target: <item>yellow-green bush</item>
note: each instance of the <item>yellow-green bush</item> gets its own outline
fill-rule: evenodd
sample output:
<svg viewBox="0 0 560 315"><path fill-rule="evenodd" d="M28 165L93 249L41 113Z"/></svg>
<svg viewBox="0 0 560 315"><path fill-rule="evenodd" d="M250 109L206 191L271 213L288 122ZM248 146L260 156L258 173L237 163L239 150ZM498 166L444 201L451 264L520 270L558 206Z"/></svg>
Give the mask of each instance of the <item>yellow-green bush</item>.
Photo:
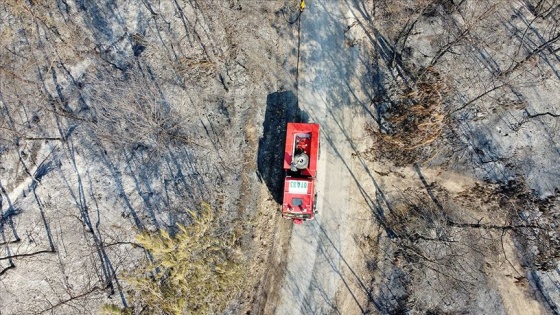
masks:
<svg viewBox="0 0 560 315"><path fill-rule="evenodd" d="M209 314L221 312L238 292L241 285L244 272L235 251L235 236L230 233L219 231L218 213L213 212L207 204L203 204L199 213L190 211L193 218L193 224L186 226L178 225L179 231L173 236L163 229L160 233L145 233L138 235L137 242L147 250L151 257L151 262L147 262L143 268L130 275L126 280L133 287L129 299L133 308L142 309L149 314ZM106 306L104 310L107 314L114 314L112 306ZM134 310L121 310L121 314L125 314Z"/></svg>

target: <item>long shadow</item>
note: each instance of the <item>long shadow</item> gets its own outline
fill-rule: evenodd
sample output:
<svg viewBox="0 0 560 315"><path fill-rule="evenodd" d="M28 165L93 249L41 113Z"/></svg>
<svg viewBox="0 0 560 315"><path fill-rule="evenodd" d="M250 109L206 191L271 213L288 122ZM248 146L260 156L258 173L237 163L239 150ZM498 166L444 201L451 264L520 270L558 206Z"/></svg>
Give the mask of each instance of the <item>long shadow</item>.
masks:
<svg viewBox="0 0 560 315"><path fill-rule="evenodd" d="M283 179L283 168L284 149L286 130L286 126L288 122L308 122L308 115L299 109L297 97L292 91L281 91L272 93L267 96L267 104L263 126L263 134L259 141L257 161L257 174L260 180L264 181L275 201L280 204L282 201Z"/></svg>
<svg viewBox="0 0 560 315"><path fill-rule="evenodd" d="M0 182L0 244L0 245L5 246L5 253L8 257L8 266L0 265L0 276L7 272L10 269L15 268L15 264L12 258L11 259L12 254L11 249L9 245L13 243L18 243L20 239L13 223L12 217L22 212L12 205L7 192L4 188ZM15 240L12 240L7 237L4 229L4 225L7 221L10 226L15 237ZM8 203L8 207L6 211L2 211L2 204L4 199L3 194Z"/></svg>
<svg viewBox="0 0 560 315"><path fill-rule="evenodd" d="M463 121L457 128L459 139L462 143L465 149L453 152L452 156L455 160L460 161L459 156L463 157L469 161L469 167L472 167L475 172L479 169L486 180L497 182L506 180L509 176L513 175L511 170L507 169L508 162L512 157L503 156L503 151L493 135L493 131L488 127L484 127L476 126L475 123L468 121Z"/></svg>
<svg viewBox="0 0 560 315"><path fill-rule="evenodd" d="M19 243L21 239L18 234L14 223L13 218L21 213L22 211L12 203L7 192L0 182L0 236L2 237L0 244L6 246L7 257L11 257L12 253L9 244ZM25 253L22 255L27 255L29 256L41 253L52 253L56 252L50 227L46 218L44 208L37 195L35 190L43 177L51 170L51 162L47 162L43 161L37 168L34 174L31 176L33 180L27 190L32 191L36 201L37 201L49 244L49 250L42 250L32 253ZM14 239L7 239L4 227L5 223L11 228ZM0 270L0 275L11 268L16 267L12 259L13 258L8 258L9 267ZM4 197L8 203L8 207L6 211L2 211L2 205ZM25 197L25 189L23 193Z"/></svg>
<svg viewBox="0 0 560 315"><path fill-rule="evenodd" d="M503 23L506 28L510 31L512 35L520 41L519 46L524 48L523 51L527 54L531 54L536 51L540 47L544 48L536 54L542 62L548 65L555 76L560 80L560 71L557 67L560 61L560 57L557 53L558 50L553 48L552 42L544 47L542 46L550 40L553 35L545 36L547 35L540 32L539 27L533 26L533 20L528 17L519 9L512 9L515 16L519 17L526 27L527 29L523 30L510 21ZM514 62L512 61L511 68ZM522 51L520 48L519 53ZM552 41L556 42L557 40Z"/></svg>
<svg viewBox="0 0 560 315"><path fill-rule="evenodd" d="M125 204L127 209L126 217L132 216L132 219L135 225L135 227L141 231L145 230L145 226L140 218L138 213L132 204L126 192L122 174L117 166L105 152L107 152L99 142L98 145L100 151L98 155L102 163L106 166L107 170L111 173L111 177L115 184L117 190L116 193L121 197Z"/></svg>
<svg viewBox="0 0 560 315"><path fill-rule="evenodd" d="M97 200L94 195L93 182L88 171L86 174L88 179L89 191L89 198L94 202L96 212L95 233L92 225L90 228L95 240L99 239L99 244L98 255L105 260L101 260L106 264L102 266L105 273L114 279L117 289L118 293L125 308L128 306L126 298L120 281L117 275L117 271L109 257L105 249L105 245L102 234L100 228L101 221L100 208ZM111 280L107 277L108 286L111 290L111 295L114 294L115 290Z"/></svg>
<svg viewBox="0 0 560 315"><path fill-rule="evenodd" d="M54 243L50 226L48 222L43 204L40 199L36 192L37 185L46 174L52 169L51 167L52 163L50 162L45 163L43 162L37 169L34 175L34 181L30 184L29 190L32 191L35 200L39 208L42 220L45 227L45 230L47 234L47 238L49 243L50 251L54 253L56 250Z"/></svg>
<svg viewBox="0 0 560 315"><path fill-rule="evenodd" d="M95 219L95 212L93 217L89 204L88 196L86 192L86 187L80 173L78 164L76 160L77 150L70 138L65 144L68 157L72 165L76 178L76 187L71 183L70 178L59 169L60 175L80 214L79 219L82 224L84 235L89 235L94 245L94 249L98 257L103 277L99 278L105 285L104 289L109 289L109 296L113 295L117 289L123 304L126 308L127 303L115 270L109 256L106 251L99 229L100 221L99 208L96 202L94 202L97 210L97 222ZM93 190L91 178L89 172L85 172L89 180L90 190L90 198L93 194ZM36 196L38 204L39 199Z"/></svg>
<svg viewBox="0 0 560 315"><path fill-rule="evenodd" d="M425 177L424 177L418 164L415 163L413 167L423 184L429 196L440 211L444 211L443 206L439 200L438 200L433 191L432 185L428 183Z"/></svg>
<svg viewBox="0 0 560 315"><path fill-rule="evenodd" d="M159 230L160 226L155 213L157 207L152 200L152 198L156 193L151 186L152 186L148 178L150 176L145 176L142 171L138 171L135 165L132 165L134 157L134 152L131 152L129 156L126 152L123 153L126 163L126 169L128 169L130 178L132 179L135 187L138 194L144 202L145 209L150 218L151 223Z"/></svg>
<svg viewBox="0 0 560 315"><path fill-rule="evenodd" d="M200 200L204 200L204 196L210 196L210 192L203 177L195 166L195 158L188 148L181 148L182 152L176 153L168 144L167 149L167 153L164 157L165 164L163 168L171 175L169 180L164 179L164 193L166 197L165 205L168 210L169 227L175 227L176 223L184 223L189 220L170 210L170 194L174 196L182 196L185 200L183 206L189 209L194 209L198 205L193 201ZM186 170L180 162L186 163ZM173 233L173 230L168 231Z"/></svg>
<svg viewBox="0 0 560 315"><path fill-rule="evenodd" d="M0 233L4 236L4 226L6 223L10 226L13 235L15 239L12 241L7 240L4 238L0 244L8 244L14 242L18 242L21 240L18 234L14 224L13 217L21 213L21 209L20 209L13 205L9 197L8 193L0 182ZM2 211L3 203L4 198L8 205L6 211Z"/></svg>
<svg viewBox="0 0 560 315"><path fill-rule="evenodd" d="M362 314L367 314L367 305L362 305L353 291L350 286L352 282L356 283L359 287L368 297L368 302L372 302L377 310L382 310L381 306L376 301L373 296L371 291L345 258L340 250L328 235L327 232L320 223L317 223L324 237L328 243L326 246L333 248L344 264L348 269L352 276L345 276L343 272L336 265L335 261L327 251L323 249L324 246L319 246L319 250L325 258L334 271L340 278L354 301L360 309ZM323 240L319 241L323 243Z"/></svg>
<svg viewBox="0 0 560 315"><path fill-rule="evenodd" d="M369 169L363 160L358 156L359 161L372 182L376 189L376 196L374 199L367 190L363 187L355 173L351 170L350 166L336 147L333 141L328 135L323 135L331 145L335 153L341 160L347 169L354 182L376 221L381 228L385 230L388 239L394 240L399 237L387 221L384 215L385 209L392 213L391 204L387 199L381 188L375 180ZM360 286L368 296L368 300L378 312L389 314L391 309L395 309L399 307L392 304L392 301L385 301L383 297L373 293L363 281L359 277L352 269L351 271L356 278ZM399 276L387 275L392 280L382 288L392 297L397 305L400 294L393 292L393 286L399 286L406 287L406 283L392 283L401 281ZM339 250L335 246L322 227L320 227L323 233L342 259L349 269L349 264L344 260ZM353 145L350 139L347 140Z"/></svg>
<svg viewBox="0 0 560 315"><path fill-rule="evenodd" d="M120 22L119 26L125 29L124 22L119 18L118 11L118 5L113 1L100 2L79 0L75 2L79 13L83 18L85 24L95 39L96 47L99 51L100 57L115 68L123 72L130 68L132 64L130 58L133 51L127 52L119 46L123 40L131 42L131 39L125 34L120 34L114 30L111 24L111 20L114 19ZM133 48L135 43L130 43Z"/></svg>

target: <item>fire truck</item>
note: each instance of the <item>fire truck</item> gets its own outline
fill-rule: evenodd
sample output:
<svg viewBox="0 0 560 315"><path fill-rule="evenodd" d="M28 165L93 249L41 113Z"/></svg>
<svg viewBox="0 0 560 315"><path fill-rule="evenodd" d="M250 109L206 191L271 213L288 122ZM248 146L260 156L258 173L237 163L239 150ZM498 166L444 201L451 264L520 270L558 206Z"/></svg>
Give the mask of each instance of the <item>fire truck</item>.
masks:
<svg viewBox="0 0 560 315"><path fill-rule="evenodd" d="M282 216L286 219L292 220L294 224L301 224L307 220L313 220L316 212L316 200L315 183L317 172L317 166L319 154L319 132L320 128L319 124L307 123L288 123L285 143L284 164L285 177L282 210Z"/></svg>

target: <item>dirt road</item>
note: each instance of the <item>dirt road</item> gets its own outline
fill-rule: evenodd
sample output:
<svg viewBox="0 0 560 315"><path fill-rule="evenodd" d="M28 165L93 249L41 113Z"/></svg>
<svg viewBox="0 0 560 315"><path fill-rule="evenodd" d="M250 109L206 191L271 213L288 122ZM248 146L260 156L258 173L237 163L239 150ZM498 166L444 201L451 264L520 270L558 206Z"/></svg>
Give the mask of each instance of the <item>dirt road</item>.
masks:
<svg viewBox="0 0 560 315"><path fill-rule="evenodd" d="M300 57L298 98L300 108L309 115L309 121L321 124L321 149L318 176L318 214L315 220L293 228L288 251L286 269L279 293L279 300L274 310L274 314L323 314L340 313L349 314L360 313L367 302L361 281L355 272L358 248L356 238L364 221L368 219L367 212L350 197L356 182L354 162L351 156L354 151L353 140L361 137L360 111L363 105L369 103L366 92L361 90L364 73L363 69L367 60L349 36L348 27L354 20L351 6L346 1L331 0L327 1L309 1L300 21Z"/></svg>
<svg viewBox="0 0 560 315"><path fill-rule="evenodd" d="M277 233L275 257L272 286L268 293L264 314L388 314L406 312L420 313L471 312L483 314L509 314L546 313L530 286L518 280L524 278L522 264L517 259L515 239L504 239L504 234L481 237L476 222L485 217L493 227L504 223L497 214L504 213L501 204L489 203L479 195L479 191L491 191L496 187L472 173L468 154L450 172L448 161L441 167L436 162L404 167L393 165L394 158L371 160L366 151L366 143L373 140L364 134L364 120L374 121L370 109L370 100L378 100L368 88L374 89L377 96L400 92L391 90L401 80L393 76L393 70L400 71L400 66L393 64L394 53L386 42L392 26L382 19L396 13L390 10L376 14L352 0L308 0L306 9L299 20L299 49L286 49L291 57L298 53L297 103L309 121L321 124L321 151L318 180L318 214L315 221L292 227L291 234ZM431 43L433 19L426 14L419 21L411 51L421 51ZM500 135L504 148L511 144L511 134ZM458 60L451 59L447 69L460 69ZM289 68L297 63L287 57L281 66ZM443 230L452 235L454 246L441 234ZM462 227L448 218L468 223ZM407 238L411 235L422 235L422 240ZM433 214L444 215L445 219L434 219ZM414 248L414 252L402 253L403 249ZM435 197L435 187L439 187L440 197ZM375 101L378 111L384 102ZM501 169L492 164L490 172ZM470 144L459 151L474 148ZM361 28L368 24L368 34ZM461 165L468 165L468 170L461 170ZM479 120L491 127L492 122ZM523 166L530 159L518 162ZM418 216L417 209L426 211Z"/></svg>

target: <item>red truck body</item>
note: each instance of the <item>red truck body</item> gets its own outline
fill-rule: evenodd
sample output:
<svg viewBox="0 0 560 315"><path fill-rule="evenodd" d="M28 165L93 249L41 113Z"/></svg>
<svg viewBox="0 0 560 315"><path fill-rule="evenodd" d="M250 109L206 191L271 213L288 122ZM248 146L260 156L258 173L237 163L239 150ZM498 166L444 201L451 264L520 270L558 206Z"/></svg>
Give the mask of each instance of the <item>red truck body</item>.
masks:
<svg viewBox="0 0 560 315"><path fill-rule="evenodd" d="M315 180L317 173L317 167L319 152L319 124L301 123L287 123L287 130L284 157L284 167L285 173L284 190L282 210L282 216L287 219L293 220L294 224L301 224L304 220L313 220L316 208Z"/></svg>

